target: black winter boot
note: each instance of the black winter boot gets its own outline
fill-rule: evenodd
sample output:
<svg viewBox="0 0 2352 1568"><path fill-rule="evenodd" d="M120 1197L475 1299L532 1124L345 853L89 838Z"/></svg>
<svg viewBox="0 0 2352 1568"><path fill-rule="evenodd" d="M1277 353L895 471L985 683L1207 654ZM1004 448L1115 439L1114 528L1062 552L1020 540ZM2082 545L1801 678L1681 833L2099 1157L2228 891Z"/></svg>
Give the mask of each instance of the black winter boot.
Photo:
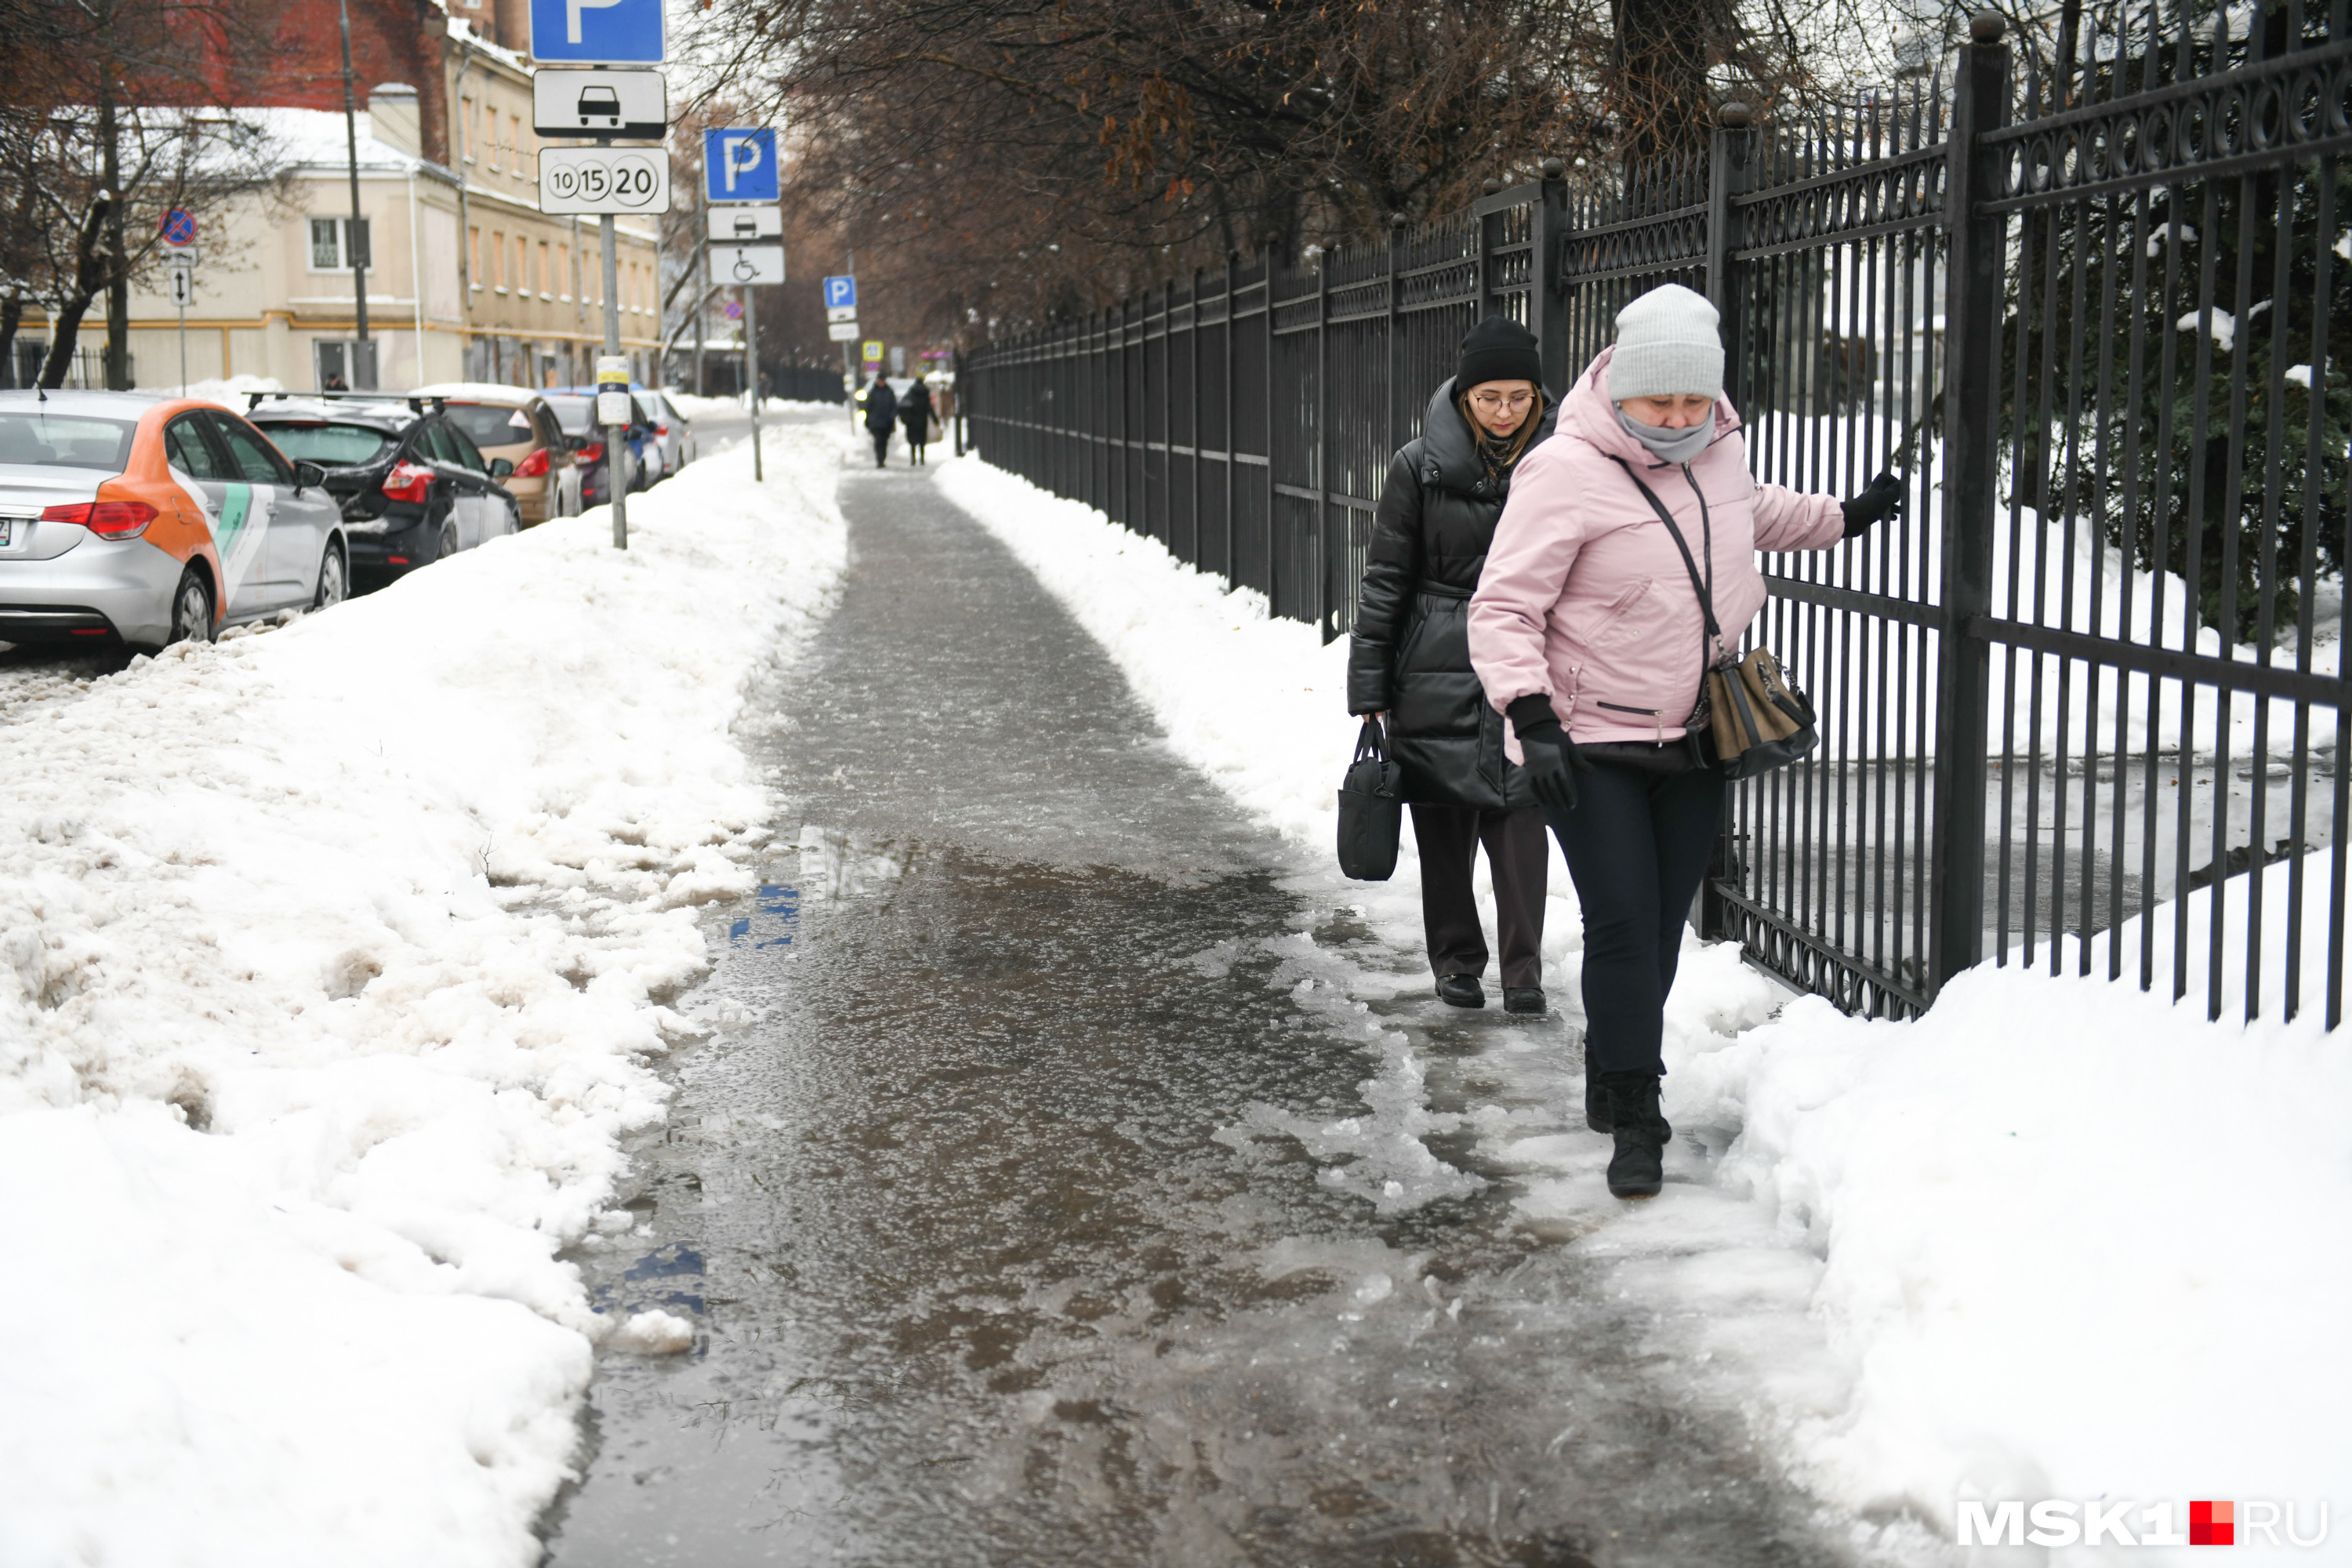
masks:
<svg viewBox="0 0 2352 1568"><path fill-rule="evenodd" d="M1654 1196L1661 1189L1663 1179L1663 1152L1672 1130L1659 1109L1659 1078L1645 1073L1611 1073L1604 1077L1615 1148L1607 1173L1609 1192L1617 1198Z"/></svg>
<svg viewBox="0 0 2352 1568"><path fill-rule="evenodd" d="M1588 1045L1584 1085L1584 1107L1588 1128L1594 1132L1606 1134L1612 1131L1608 1092L1591 1061Z"/></svg>
<svg viewBox="0 0 2352 1568"><path fill-rule="evenodd" d="M1477 1009L1485 1007L1485 995L1478 976L1466 974L1451 974L1439 977L1436 983L1436 993L1441 1000L1453 1006Z"/></svg>

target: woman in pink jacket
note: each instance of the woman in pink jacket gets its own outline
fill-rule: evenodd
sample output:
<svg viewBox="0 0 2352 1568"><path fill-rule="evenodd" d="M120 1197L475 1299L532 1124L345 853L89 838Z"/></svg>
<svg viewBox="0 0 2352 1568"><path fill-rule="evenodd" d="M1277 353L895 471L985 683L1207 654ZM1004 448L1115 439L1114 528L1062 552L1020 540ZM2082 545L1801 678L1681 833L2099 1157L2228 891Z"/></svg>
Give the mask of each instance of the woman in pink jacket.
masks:
<svg viewBox="0 0 2352 1568"><path fill-rule="evenodd" d="M1896 511L1900 484L1885 474L1850 502L1754 482L1736 412L1721 395L1724 360L1716 310L1694 291L1670 284L1641 296L1617 316L1618 342L1597 357L1565 399L1556 437L1522 461L1468 612L1469 652L1487 700L1511 721L1510 759L1523 768L1560 842L1583 910L1588 1121L1617 1141L1607 1180L1616 1196L1654 1195L1671 1129L1658 1110L1663 1006L1675 975L1682 925L1703 879L1724 812L1725 781L1706 743L1702 703L1705 671L1730 657L1767 596L1754 552L1830 548ZM1708 584L1722 640L1708 637L1693 572Z"/></svg>

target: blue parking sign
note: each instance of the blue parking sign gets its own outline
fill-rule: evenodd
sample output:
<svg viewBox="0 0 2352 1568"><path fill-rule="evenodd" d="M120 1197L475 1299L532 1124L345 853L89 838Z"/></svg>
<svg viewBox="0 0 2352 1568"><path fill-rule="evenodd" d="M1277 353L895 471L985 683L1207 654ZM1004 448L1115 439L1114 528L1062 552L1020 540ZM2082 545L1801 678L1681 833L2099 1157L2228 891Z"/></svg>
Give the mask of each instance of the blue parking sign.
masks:
<svg viewBox="0 0 2352 1568"><path fill-rule="evenodd" d="M824 279L824 304L828 309L854 308L856 303L856 281L853 276L830 276Z"/></svg>
<svg viewBox="0 0 2352 1568"><path fill-rule="evenodd" d="M766 128L729 128L704 132L704 153L707 200L715 203L776 203L781 199L775 132Z"/></svg>
<svg viewBox="0 0 2352 1568"><path fill-rule="evenodd" d="M530 53L541 63L660 65L666 58L666 38L662 0L530 0Z"/></svg>

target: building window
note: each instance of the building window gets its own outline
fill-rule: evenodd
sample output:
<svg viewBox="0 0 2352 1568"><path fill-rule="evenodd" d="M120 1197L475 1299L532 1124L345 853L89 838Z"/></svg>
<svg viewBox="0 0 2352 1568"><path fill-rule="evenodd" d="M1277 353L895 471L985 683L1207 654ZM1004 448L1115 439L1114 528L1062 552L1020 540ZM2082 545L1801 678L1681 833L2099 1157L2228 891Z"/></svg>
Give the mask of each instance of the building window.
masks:
<svg viewBox="0 0 2352 1568"><path fill-rule="evenodd" d="M478 226L469 226L467 241L468 271L472 288L478 289L483 287L481 247L481 234Z"/></svg>
<svg viewBox="0 0 2352 1568"><path fill-rule="evenodd" d="M358 260L365 260L364 256L355 258L353 254L353 220L346 217L313 217L309 219L310 267L313 271L336 271L348 269ZM367 237L365 220L361 220L358 231L359 249L363 252Z"/></svg>
<svg viewBox="0 0 2352 1568"><path fill-rule="evenodd" d="M463 161L468 164L476 162L477 144L478 140L477 118L478 105L472 97L461 98L461 122L464 143L462 148Z"/></svg>
<svg viewBox="0 0 2352 1568"><path fill-rule="evenodd" d="M511 144L514 154L513 174L515 178L521 179L525 177L522 134L520 115L514 115L509 118Z"/></svg>
<svg viewBox="0 0 2352 1568"><path fill-rule="evenodd" d="M499 292L506 292L505 264L505 237L502 231L493 231L491 241L493 259L492 286Z"/></svg>
<svg viewBox="0 0 2352 1568"><path fill-rule="evenodd" d="M538 245L538 269L539 291L543 299L552 299L555 279L551 268L551 245L542 239Z"/></svg>
<svg viewBox="0 0 2352 1568"><path fill-rule="evenodd" d="M489 166L494 173L503 167L500 145L497 138L498 115L494 108L487 110L484 114Z"/></svg>
<svg viewBox="0 0 2352 1568"><path fill-rule="evenodd" d="M566 302L571 300L570 283L572 274L571 247L567 244L557 247L560 286L562 290L560 297Z"/></svg>
<svg viewBox="0 0 2352 1568"><path fill-rule="evenodd" d="M529 274L529 242L527 237L517 235L514 244L514 286L518 293L528 294L530 290L530 281Z"/></svg>

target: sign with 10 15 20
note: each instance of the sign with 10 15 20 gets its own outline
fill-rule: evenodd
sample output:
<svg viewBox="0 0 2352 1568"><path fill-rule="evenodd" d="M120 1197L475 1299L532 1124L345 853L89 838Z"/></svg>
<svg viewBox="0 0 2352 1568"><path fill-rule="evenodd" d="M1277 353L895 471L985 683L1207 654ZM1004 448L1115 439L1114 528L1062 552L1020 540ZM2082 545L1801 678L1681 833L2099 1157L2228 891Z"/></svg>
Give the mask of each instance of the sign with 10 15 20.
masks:
<svg viewBox="0 0 2352 1568"><path fill-rule="evenodd" d="M661 214L669 211L670 196L667 153L662 150L597 147L543 148L539 154L541 212L547 214Z"/></svg>

